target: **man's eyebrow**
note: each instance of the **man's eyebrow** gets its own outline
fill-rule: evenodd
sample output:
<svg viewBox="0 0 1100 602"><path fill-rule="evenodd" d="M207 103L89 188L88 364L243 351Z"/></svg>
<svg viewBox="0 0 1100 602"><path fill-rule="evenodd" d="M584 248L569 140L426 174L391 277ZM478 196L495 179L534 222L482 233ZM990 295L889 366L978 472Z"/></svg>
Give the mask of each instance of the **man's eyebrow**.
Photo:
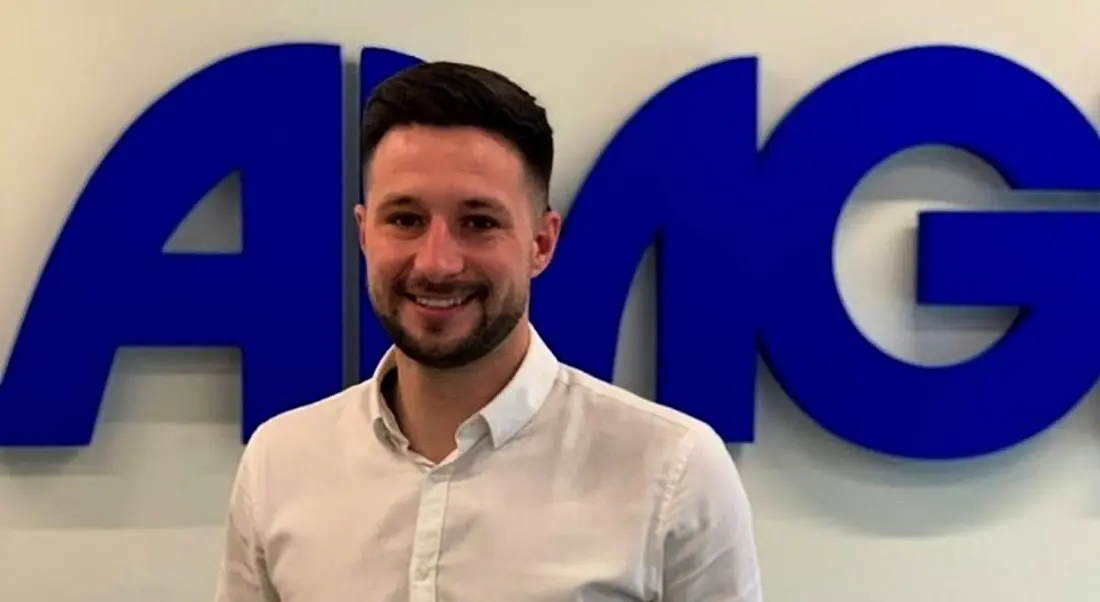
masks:
<svg viewBox="0 0 1100 602"><path fill-rule="evenodd" d="M388 208L398 208L411 206L419 204L418 200L414 197L407 195L398 195L385 198L378 205L379 209Z"/></svg>
<svg viewBox="0 0 1100 602"><path fill-rule="evenodd" d="M464 210L487 211L498 213L506 212L507 208L503 203L493 197L471 197L461 201L460 205ZM377 205L378 210L392 210L404 208L416 207L421 205L420 200L414 196L403 194L383 198Z"/></svg>
<svg viewBox="0 0 1100 602"><path fill-rule="evenodd" d="M504 205L495 199L487 197L474 197L462 201L463 207L469 209L475 209L498 211L502 211L505 209Z"/></svg>

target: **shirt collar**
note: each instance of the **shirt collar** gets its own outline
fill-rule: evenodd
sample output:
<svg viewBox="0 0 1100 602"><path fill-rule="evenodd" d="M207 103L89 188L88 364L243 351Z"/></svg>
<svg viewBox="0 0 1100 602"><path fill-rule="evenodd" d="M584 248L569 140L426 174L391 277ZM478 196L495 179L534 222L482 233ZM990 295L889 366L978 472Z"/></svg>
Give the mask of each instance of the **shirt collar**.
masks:
<svg viewBox="0 0 1100 602"><path fill-rule="evenodd" d="M530 420L538 410L550 392L557 377L559 361L530 324L530 342L523 361L514 376L490 402L460 427L459 433L480 421L487 427L494 447L498 448L513 438ZM395 366L396 348L391 346L378 363L366 391L369 417L376 433L385 443L407 447L408 441L400 431L396 418L381 394L381 383Z"/></svg>

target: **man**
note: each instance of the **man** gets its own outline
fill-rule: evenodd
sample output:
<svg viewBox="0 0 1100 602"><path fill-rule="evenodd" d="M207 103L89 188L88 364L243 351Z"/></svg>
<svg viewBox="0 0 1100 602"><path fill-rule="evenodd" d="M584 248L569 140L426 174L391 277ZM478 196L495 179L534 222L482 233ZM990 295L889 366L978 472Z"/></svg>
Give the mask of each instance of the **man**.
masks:
<svg viewBox="0 0 1100 602"><path fill-rule="evenodd" d="M545 113L528 93L498 73L467 65L434 62L405 70L379 85L367 103L361 135L365 199L355 210L372 308L394 343L370 379L329 398L278 416L258 429L244 451L231 497L225 558L217 589L219 602L367 602L371 601L546 602L624 600L678 602L760 602L762 595L749 505L734 463L716 432L693 418L640 398L559 362L528 321L529 282L551 263L563 218L547 204L554 149Z"/></svg>

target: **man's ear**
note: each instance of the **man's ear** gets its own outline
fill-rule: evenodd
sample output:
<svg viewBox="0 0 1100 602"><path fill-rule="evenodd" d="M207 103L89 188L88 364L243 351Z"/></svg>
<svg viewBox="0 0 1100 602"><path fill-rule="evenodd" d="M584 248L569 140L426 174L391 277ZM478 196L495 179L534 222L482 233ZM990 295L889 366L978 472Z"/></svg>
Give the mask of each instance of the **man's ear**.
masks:
<svg viewBox="0 0 1100 602"><path fill-rule="evenodd" d="M548 207L537 220L534 235L532 248L531 277L537 277L548 267L553 257L560 235L562 220L560 213Z"/></svg>
<svg viewBox="0 0 1100 602"><path fill-rule="evenodd" d="M364 244L364 225L367 219L366 210L366 206L362 203L357 203L354 207L353 211L356 223L356 232L360 248L365 251Z"/></svg>

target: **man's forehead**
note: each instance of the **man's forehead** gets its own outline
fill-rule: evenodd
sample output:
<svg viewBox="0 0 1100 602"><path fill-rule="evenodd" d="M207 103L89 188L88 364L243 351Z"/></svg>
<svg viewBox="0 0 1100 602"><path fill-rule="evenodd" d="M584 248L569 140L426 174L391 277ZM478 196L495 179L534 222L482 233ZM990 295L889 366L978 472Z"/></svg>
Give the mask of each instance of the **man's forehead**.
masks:
<svg viewBox="0 0 1100 602"><path fill-rule="evenodd" d="M455 168L474 170L492 169L521 174L524 170L523 157L513 146L502 139L477 128L459 127L403 126L392 130L384 136L375 149L372 164L381 165L384 169L397 168L427 162L437 163L444 162Z"/></svg>
<svg viewBox="0 0 1100 602"><path fill-rule="evenodd" d="M424 203L438 202L456 204L469 209L493 209L513 212L529 210L536 193L522 157L511 145L477 128L440 128L421 126L407 126L392 130L384 136L363 171L364 187L372 200L387 201L397 198Z"/></svg>

